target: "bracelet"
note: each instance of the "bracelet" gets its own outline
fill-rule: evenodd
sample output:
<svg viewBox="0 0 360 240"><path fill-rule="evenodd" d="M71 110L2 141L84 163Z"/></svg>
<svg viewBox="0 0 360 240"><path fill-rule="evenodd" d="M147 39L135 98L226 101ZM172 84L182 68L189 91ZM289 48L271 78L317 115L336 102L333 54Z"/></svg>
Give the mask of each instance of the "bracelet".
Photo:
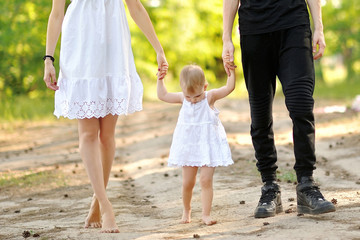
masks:
<svg viewBox="0 0 360 240"><path fill-rule="evenodd" d="M54 63L55 60L53 56L49 55L45 55L43 58L44 62L46 58L50 58L53 63Z"/></svg>

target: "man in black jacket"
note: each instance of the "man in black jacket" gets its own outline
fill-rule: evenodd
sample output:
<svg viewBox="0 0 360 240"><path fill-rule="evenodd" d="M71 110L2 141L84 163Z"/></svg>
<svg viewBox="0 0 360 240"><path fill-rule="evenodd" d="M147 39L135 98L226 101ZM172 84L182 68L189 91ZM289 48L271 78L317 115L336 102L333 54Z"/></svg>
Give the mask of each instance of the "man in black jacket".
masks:
<svg viewBox="0 0 360 240"><path fill-rule="evenodd" d="M276 86L276 76L278 77L282 85L286 105L293 123L293 132L294 152L296 161L294 167L298 179L297 192L297 208L299 213L318 214L336 211L334 205L324 198L312 177L316 162L314 142L315 138L315 131L313 109L314 104L313 95L315 81L313 60L321 57L325 48L320 0L267 0L242 0L240 5L240 0L224 0L223 7L223 50L224 68L229 75L229 69L234 67L233 63L234 46L232 42L232 28L236 13L239 15L240 42L242 53L242 63L246 86L248 91L251 114L251 135L257 161L257 167L264 183L260 200L255 212L255 218L270 217L282 211L280 186L276 183L277 155L274 141L272 111L272 107ZM314 35L312 36L307 6L309 6L314 25ZM225 56L230 56L230 62L225 61Z"/></svg>

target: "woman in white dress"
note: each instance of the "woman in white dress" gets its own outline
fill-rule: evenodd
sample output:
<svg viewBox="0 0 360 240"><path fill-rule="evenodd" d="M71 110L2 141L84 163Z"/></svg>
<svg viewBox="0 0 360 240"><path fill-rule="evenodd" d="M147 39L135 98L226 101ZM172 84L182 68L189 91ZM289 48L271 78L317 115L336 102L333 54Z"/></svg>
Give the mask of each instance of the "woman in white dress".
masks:
<svg viewBox="0 0 360 240"><path fill-rule="evenodd" d="M44 80L48 88L55 91L55 109L54 113L58 118L62 116L71 119L78 119L80 153L92 186L94 193L89 213L85 221L85 227L102 228L100 232L119 232L111 204L108 199L106 189L115 153L115 127L118 115L129 114L142 109L142 103L143 87L135 67L131 45L130 35L124 7L122 0L72 0L65 13L65 0L53 0L52 10L49 17L46 46ZM157 37L148 14L139 0L125 0L132 18L143 32L157 53L158 71L158 77L162 79L166 75L168 66L163 49ZM60 74L57 82L54 64L54 52L61 31Z"/></svg>

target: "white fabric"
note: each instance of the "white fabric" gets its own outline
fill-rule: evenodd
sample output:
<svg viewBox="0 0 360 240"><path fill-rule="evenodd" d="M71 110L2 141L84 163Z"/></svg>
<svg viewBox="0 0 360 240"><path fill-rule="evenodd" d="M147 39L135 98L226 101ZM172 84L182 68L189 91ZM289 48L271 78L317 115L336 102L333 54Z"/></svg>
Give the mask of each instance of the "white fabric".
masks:
<svg viewBox="0 0 360 240"><path fill-rule="evenodd" d="M109 114L116 115L127 114L142 110L143 85L136 71L131 45L130 33L122 0L73 0L66 12L62 27L62 32L60 56L60 73L58 82L59 88L55 94L55 109L54 114L58 117L63 116L71 119L96 118L104 117Z"/></svg>
<svg viewBox="0 0 360 240"><path fill-rule="evenodd" d="M208 105L207 92L205 92L205 98L199 102L193 104L185 99L184 100L179 115L177 124L173 135L173 139L169 155L168 166L172 167L185 166L199 167L206 166L210 167L225 166L233 164L231 153L227 140L224 128L218 116L220 112L216 109L213 109Z"/></svg>

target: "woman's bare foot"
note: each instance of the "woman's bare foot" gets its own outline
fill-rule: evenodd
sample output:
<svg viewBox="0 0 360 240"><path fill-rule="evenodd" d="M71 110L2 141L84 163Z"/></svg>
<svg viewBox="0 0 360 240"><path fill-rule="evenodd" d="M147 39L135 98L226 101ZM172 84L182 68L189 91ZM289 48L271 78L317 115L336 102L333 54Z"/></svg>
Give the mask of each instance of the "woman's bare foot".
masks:
<svg viewBox="0 0 360 240"><path fill-rule="evenodd" d="M89 212L87 217L86 218L84 227L87 228L101 228L101 214L98 200L96 199L95 194L92 199L92 200Z"/></svg>
<svg viewBox="0 0 360 240"><path fill-rule="evenodd" d="M181 223L190 223L191 221L191 210L186 211L185 209L183 212L182 220L181 218Z"/></svg>
<svg viewBox="0 0 360 240"><path fill-rule="evenodd" d="M102 210L102 220L103 218L102 226L102 230L99 232L104 233L118 233L120 232L116 223L115 218L111 204L109 204L106 208L104 207L100 210Z"/></svg>
<svg viewBox="0 0 360 240"><path fill-rule="evenodd" d="M216 220L212 220L210 216L203 216L202 219L203 223L209 226L212 225L216 224L217 222Z"/></svg>

